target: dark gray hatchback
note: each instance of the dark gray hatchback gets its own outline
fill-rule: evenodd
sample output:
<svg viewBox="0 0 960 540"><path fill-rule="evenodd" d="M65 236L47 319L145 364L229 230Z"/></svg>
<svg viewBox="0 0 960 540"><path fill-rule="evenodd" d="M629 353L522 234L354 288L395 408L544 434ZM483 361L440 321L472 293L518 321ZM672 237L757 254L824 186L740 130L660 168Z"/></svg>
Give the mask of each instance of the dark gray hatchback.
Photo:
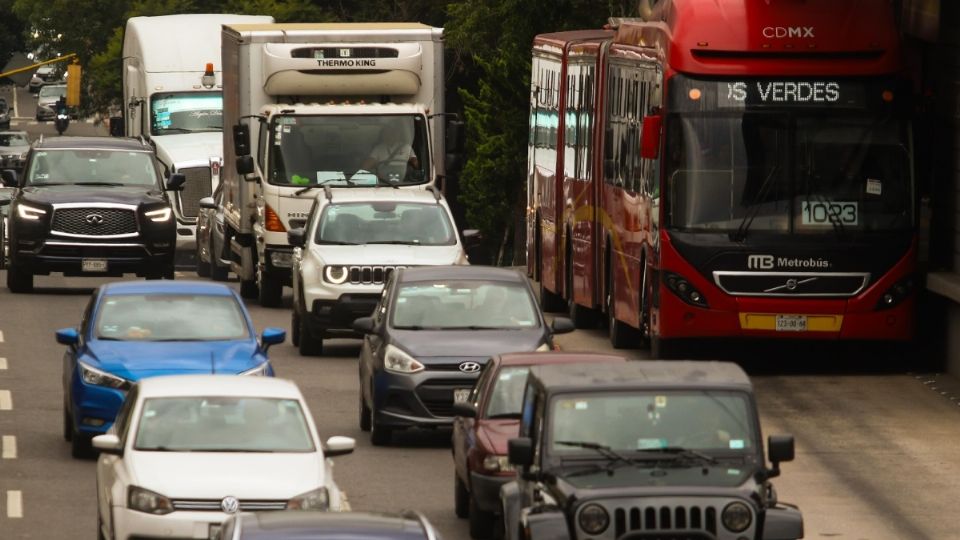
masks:
<svg viewBox="0 0 960 540"><path fill-rule="evenodd" d="M516 270L481 266L436 266L401 269L391 274L373 316L355 320L354 329L364 335L360 358L360 428L371 433L371 441L376 445L389 444L394 430L412 427L442 427L452 425L454 401L466 399L484 365L491 356L504 353L553 350L553 334L573 331L572 321L556 317L550 326L546 323L526 277Z"/></svg>

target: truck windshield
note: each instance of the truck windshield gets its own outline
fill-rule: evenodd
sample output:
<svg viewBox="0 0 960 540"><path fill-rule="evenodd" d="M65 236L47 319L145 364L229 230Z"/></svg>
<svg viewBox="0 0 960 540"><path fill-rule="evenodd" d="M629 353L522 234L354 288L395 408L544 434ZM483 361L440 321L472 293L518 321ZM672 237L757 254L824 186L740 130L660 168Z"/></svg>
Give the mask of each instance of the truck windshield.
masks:
<svg viewBox="0 0 960 540"><path fill-rule="evenodd" d="M271 184L297 186L325 184L343 186L408 185L422 184L429 181L430 163L425 116L412 115L360 115L276 116L270 126L268 179Z"/></svg>
<svg viewBox="0 0 960 540"><path fill-rule="evenodd" d="M162 93L154 94L151 98L150 109L151 135L163 135L179 133L208 132L222 132L222 94L218 92L180 92L178 93Z"/></svg>
<svg viewBox="0 0 960 540"><path fill-rule="evenodd" d="M909 126L892 105L893 91L858 82L702 81L682 79L671 94L679 111L669 115L666 128L667 218L671 229L686 231L717 232L746 235L747 230L789 234L809 234L902 230L913 227L913 187L911 170ZM694 110L679 101L689 95L697 95L701 104ZM702 93L691 94L694 85Z"/></svg>
<svg viewBox="0 0 960 540"><path fill-rule="evenodd" d="M598 444L622 453L676 447L705 451L731 451L742 454L755 452L759 442L748 396L738 392L699 390L677 390L622 393L563 394L553 399L548 441L552 454L559 456L596 454L573 443Z"/></svg>
<svg viewBox="0 0 960 540"><path fill-rule="evenodd" d="M159 187L159 176L152 153L141 151L90 149L66 149L60 150L48 149L34 152L26 176L26 184L30 186L73 184L125 185Z"/></svg>

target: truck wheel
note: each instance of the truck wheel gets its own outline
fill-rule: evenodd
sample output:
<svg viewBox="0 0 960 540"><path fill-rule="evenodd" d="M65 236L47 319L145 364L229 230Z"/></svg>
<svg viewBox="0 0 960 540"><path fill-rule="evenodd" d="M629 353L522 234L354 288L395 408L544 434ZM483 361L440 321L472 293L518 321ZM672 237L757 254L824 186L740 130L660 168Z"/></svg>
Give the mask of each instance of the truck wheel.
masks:
<svg viewBox="0 0 960 540"><path fill-rule="evenodd" d="M469 503L469 517L470 535L475 540L486 540L493 536L494 529L493 522L495 517L492 513L483 511L478 507L474 498L470 496Z"/></svg>
<svg viewBox="0 0 960 540"><path fill-rule="evenodd" d="M7 286L10 291L14 293L29 293L33 291L33 275L28 271L24 271L14 264L12 260L7 270Z"/></svg>
<svg viewBox="0 0 960 540"><path fill-rule="evenodd" d="M240 293L242 298L247 299L253 299L257 298L259 294L257 284L255 280L241 280L240 285Z"/></svg>
<svg viewBox="0 0 960 540"><path fill-rule="evenodd" d="M308 324L307 317L300 316L299 319L299 351L302 356L320 356L323 352L323 337L314 336L311 331Z"/></svg>
<svg viewBox="0 0 960 540"><path fill-rule="evenodd" d="M261 306L273 308L278 307L282 307L282 301L283 285L281 281L262 271L258 271L259 279L258 287L259 289L258 299Z"/></svg>
<svg viewBox="0 0 960 540"><path fill-rule="evenodd" d="M455 513L457 517L462 519L470 516L471 500L470 494L460 477L455 472L455 483L454 487L455 505Z"/></svg>
<svg viewBox="0 0 960 540"><path fill-rule="evenodd" d="M225 267L220 265L215 259L210 264L210 277L215 281L227 281L229 272L229 267Z"/></svg>

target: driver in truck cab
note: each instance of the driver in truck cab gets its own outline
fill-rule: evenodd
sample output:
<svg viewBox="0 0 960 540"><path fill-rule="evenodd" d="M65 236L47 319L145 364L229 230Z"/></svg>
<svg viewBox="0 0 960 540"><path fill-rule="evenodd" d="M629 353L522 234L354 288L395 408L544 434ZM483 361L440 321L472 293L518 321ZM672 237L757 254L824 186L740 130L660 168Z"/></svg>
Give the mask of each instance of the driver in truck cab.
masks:
<svg viewBox="0 0 960 540"><path fill-rule="evenodd" d="M378 141L362 164L361 169L374 172L379 178L394 182L402 181L420 171L420 163L411 143L406 137L400 125L387 124L381 128Z"/></svg>

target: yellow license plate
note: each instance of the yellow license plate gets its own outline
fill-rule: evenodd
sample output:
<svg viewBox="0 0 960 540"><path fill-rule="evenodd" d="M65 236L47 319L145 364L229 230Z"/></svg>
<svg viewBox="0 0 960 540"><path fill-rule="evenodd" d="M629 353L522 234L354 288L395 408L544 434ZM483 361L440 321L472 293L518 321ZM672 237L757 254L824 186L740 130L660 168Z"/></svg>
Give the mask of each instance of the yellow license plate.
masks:
<svg viewBox="0 0 960 540"><path fill-rule="evenodd" d="M740 325L742 330L757 330L783 332L839 332L842 326L843 315L801 314L740 313Z"/></svg>

